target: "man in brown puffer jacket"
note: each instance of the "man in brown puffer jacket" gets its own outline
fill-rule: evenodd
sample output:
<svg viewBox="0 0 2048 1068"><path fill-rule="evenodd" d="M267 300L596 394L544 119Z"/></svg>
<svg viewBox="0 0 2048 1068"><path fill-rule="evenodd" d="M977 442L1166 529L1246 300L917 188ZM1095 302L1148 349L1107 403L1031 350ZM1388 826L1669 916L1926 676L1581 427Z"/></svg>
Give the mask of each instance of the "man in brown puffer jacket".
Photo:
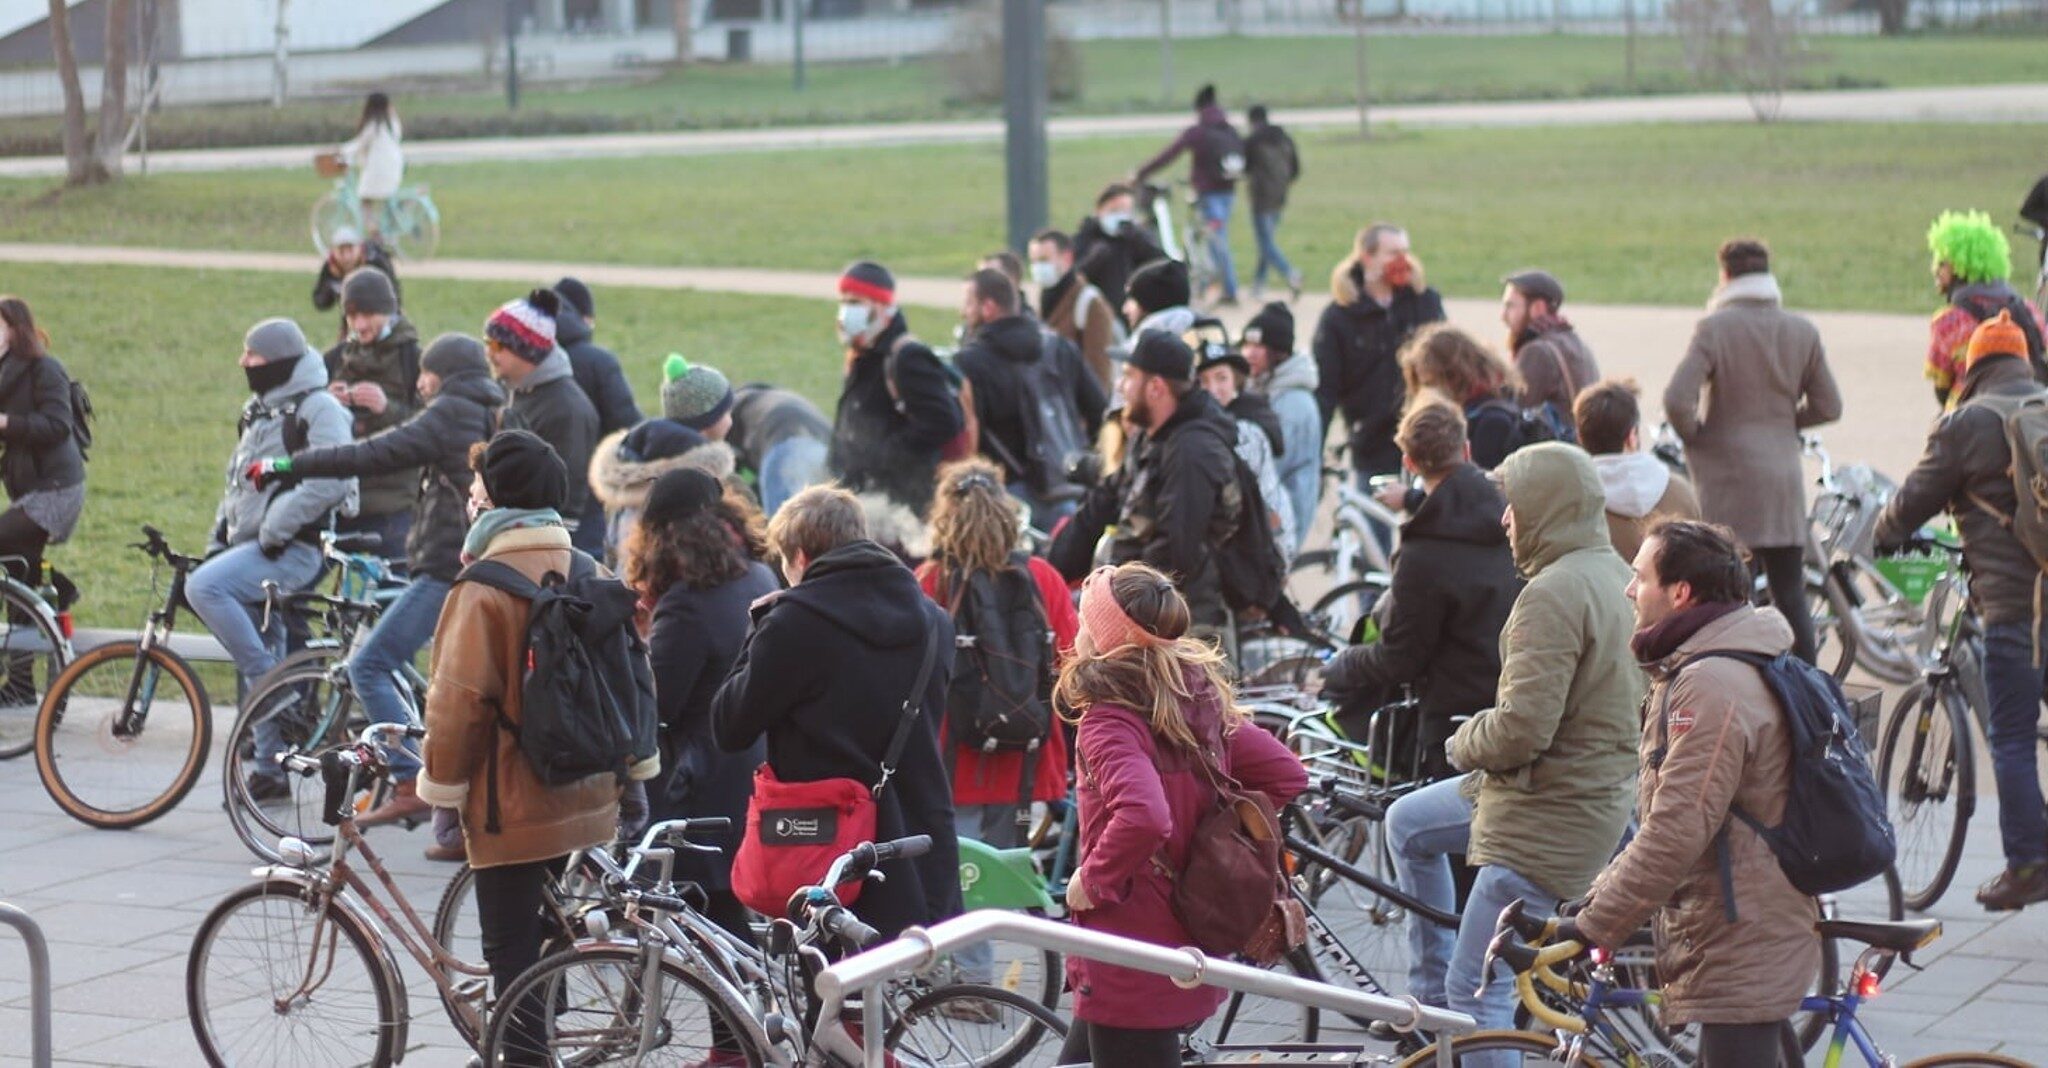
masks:
<svg viewBox="0 0 2048 1068"><path fill-rule="evenodd" d="M1694 521L1665 521L1652 527L1635 561L1630 591L1639 627L1631 645L1652 679L1644 723L1638 796L1639 832L1595 881L1585 907L1561 934L1612 949L1652 917L1666 1024L1700 1024L1699 1063L1703 1068L1756 1068L1778 1064L1783 1034L1821 964L1816 901L1793 887L1764 838L1730 812L1737 806L1766 826L1777 825L1787 804L1793 753L1783 714L1758 669L1728 657L1688 660L1712 649L1779 656L1791 648L1791 629L1777 610L1749 605L1750 576L1740 547L1726 528Z"/></svg>

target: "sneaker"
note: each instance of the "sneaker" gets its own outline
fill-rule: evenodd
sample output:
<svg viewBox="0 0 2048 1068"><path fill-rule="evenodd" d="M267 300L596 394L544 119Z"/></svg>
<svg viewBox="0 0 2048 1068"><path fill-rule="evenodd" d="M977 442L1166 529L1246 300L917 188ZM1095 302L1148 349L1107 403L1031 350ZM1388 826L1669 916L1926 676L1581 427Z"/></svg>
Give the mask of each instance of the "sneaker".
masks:
<svg viewBox="0 0 2048 1068"><path fill-rule="evenodd" d="M2048 864L2034 864L2016 868L2008 868L1993 879L1980 886L1975 899L1989 911L2008 911L2020 909L2030 904L2048 901Z"/></svg>
<svg viewBox="0 0 2048 1068"><path fill-rule="evenodd" d="M973 1024L991 1025L999 1022L1000 1017L994 1005L982 998L952 998L942 1002L938 1012L947 1018Z"/></svg>
<svg viewBox="0 0 2048 1068"><path fill-rule="evenodd" d="M424 855L426 859L445 862L462 862L467 860L466 846L460 843L452 845L445 845L438 842L425 848Z"/></svg>
<svg viewBox="0 0 2048 1068"><path fill-rule="evenodd" d="M1296 302L1301 298L1303 290L1303 276L1297 271L1288 277L1288 285L1290 292L1290 303Z"/></svg>

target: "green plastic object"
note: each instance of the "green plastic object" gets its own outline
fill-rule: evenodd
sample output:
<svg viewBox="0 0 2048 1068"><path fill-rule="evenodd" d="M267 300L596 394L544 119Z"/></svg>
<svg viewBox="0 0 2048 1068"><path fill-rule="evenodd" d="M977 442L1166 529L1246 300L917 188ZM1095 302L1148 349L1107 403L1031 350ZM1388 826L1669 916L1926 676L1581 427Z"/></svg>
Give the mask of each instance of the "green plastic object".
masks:
<svg viewBox="0 0 2048 1068"><path fill-rule="evenodd" d="M1880 558L1873 562L1879 573L1898 590L1901 596L1914 605L1920 605L1945 574L1947 569L1947 558L1931 554L1902 555Z"/></svg>
<svg viewBox="0 0 2048 1068"><path fill-rule="evenodd" d="M959 838L959 867L964 907L969 910L980 909L1022 910L1036 908L1050 912L1054 910L1054 903L1032 861L1031 851L1027 846L1000 851L972 838Z"/></svg>

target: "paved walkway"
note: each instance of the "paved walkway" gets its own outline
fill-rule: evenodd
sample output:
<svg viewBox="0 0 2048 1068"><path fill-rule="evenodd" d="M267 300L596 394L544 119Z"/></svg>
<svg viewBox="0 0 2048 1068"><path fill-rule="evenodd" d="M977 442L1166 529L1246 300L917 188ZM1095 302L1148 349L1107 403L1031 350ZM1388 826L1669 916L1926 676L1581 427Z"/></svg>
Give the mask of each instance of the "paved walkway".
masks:
<svg viewBox="0 0 2048 1068"><path fill-rule="evenodd" d="M408 163L434 165L475 162L667 156L916 144L988 143L1002 140L1005 127L997 120L930 122L406 142ZM1756 118L1749 98L1742 94L1689 94L1558 101L1393 105L1372 109L1373 122L1414 128L1748 122ZM2041 122L2048 113L2048 83L1986 86L1798 92L1784 94L1777 115L1787 121L1888 122ZM153 172L306 168L315 152L331 149L329 144L157 152L148 157ZM1049 132L1055 139L1166 134L1181 129L1188 120L1185 113L1053 118ZM1354 107L1289 110L1277 116L1294 130L1357 128L1358 116ZM62 157L22 157L0 160L0 177L55 177L65 173Z"/></svg>

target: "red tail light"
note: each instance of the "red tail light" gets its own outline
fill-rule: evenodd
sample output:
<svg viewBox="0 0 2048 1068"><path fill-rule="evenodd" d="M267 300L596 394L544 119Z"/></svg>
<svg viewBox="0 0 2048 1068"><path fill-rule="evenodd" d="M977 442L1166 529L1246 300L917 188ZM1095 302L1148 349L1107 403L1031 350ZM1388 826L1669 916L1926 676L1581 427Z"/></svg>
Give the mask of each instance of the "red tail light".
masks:
<svg viewBox="0 0 2048 1068"><path fill-rule="evenodd" d="M74 623L72 615L69 611L58 612L56 619L60 633L68 641L74 637Z"/></svg>
<svg viewBox="0 0 2048 1068"><path fill-rule="evenodd" d="M1881 992L1880 977L1872 972L1863 972L1855 978L1855 989L1858 997L1867 1000L1877 997Z"/></svg>

